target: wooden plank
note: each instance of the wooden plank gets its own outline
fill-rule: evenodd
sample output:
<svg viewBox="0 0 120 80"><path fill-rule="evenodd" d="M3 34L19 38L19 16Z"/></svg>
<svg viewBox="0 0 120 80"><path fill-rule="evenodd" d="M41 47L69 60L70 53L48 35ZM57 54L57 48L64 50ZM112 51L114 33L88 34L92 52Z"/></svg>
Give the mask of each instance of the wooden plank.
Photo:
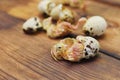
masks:
<svg viewBox="0 0 120 80"><path fill-rule="evenodd" d="M111 5L112 6L116 6L120 7L120 0L94 0L100 2Z"/></svg>
<svg viewBox="0 0 120 80"><path fill-rule="evenodd" d="M107 20L109 25L106 31L105 35L101 36L99 39L99 40L101 44L101 48L106 50L110 52L112 52L118 55L120 55L120 51L119 47L120 43L119 39L120 41L120 35L119 37L120 33L120 14L119 16L120 12L120 8L119 7L115 7L108 5L93 1L88 1L87 8L87 14L92 15L97 15L104 16Z"/></svg>
<svg viewBox="0 0 120 80"><path fill-rule="evenodd" d="M9 45L1 45L3 44L2 41L7 41L10 39L2 39L2 36L0 36L0 41L1 39L0 46L0 57L1 55L0 60L0 78L3 78L0 80L8 80L6 79L13 80L19 80L17 79L22 80L27 80L25 79L30 80L48 80L47 78L37 73L31 69L21 64L13 59L7 55L6 56L6 52L3 50L2 49L3 47L7 49L6 47L8 46L10 47ZM20 19L17 19L8 15L3 12L0 12L1 13L0 18L0 32L2 35L7 37L7 35L2 34L2 31L6 33L8 32L9 38L12 37L13 34L10 34L9 36L9 32L11 32L11 28L15 27L16 28L17 23L24 21ZM18 48L16 46L15 48L13 47L10 48L14 48L13 50L14 52L14 49ZM5 22L7 21L8 23ZM3 24L4 22L4 26ZM9 44L11 44L10 42ZM14 45L13 43L12 45ZM13 32L14 34L14 31Z"/></svg>
<svg viewBox="0 0 120 80"><path fill-rule="evenodd" d="M17 23L19 23L19 21L21 21L22 20L23 21L26 21L22 19L18 19L14 17L12 17L6 14L5 13L4 11L0 11L0 24L1 26L0 26L0 29L8 29L18 24ZM12 21L12 20L14 20ZM6 17L6 18L5 18ZM13 22L14 21L14 22ZM6 22L6 23L5 23Z"/></svg>
<svg viewBox="0 0 120 80"><path fill-rule="evenodd" d="M7 0L4 0L0 1L0 6L1 4L0 9L0 10L8 12L10 14L16 16L14 17L24 18L22 19L27 19L32 16L39 15L39 12L37 8L37 4L38 4L40 0L27 0L23 1L19 0L10 0L12 1Z"/></svg>
<svg viewBox="0 0 120 80"><path fill-rule="evenodd" d="M53 40L48 38L45 34L46 33L42 33L35 35L25 35L21 29L21 27L24 21L22 20L18 20L20 21L16 23L13 16L13 18L10 19L11 23L14 23L14 25L8 29L4 28L0 29L0 54L1 58L0 59L0 69L4 71L17 79L22 80L48 80L46 79L55 80L98 80L119 80L120 78L120 71L119 73L120 67L120 61L105 55L101 53L101 56L95 58L88 61L84 61L80 63L72 63L65 61L63 61L57 62L53 60L50 54L50 49L57 41L58 40ZM9 26L11 24L6 24L6 26ZM2 17L6 19L8 17ZM7 15L6 13L3 14Z"/></svg>
<svg viewBox="0 0 120 80"><path fill-rule="evenodd" d="M97 15L103 16L107 19L109 26L106 31L105 35L101 36L99 39L101 46L101 48L108 51L109 52L111 52L120 56L120 50L118 46L120 45L120 41L119 43L120 37L120 17L119 12L120 14L120 8L118 7L113 6L101 3L99 3L99 1L85 0L87 5L87 12L86 12L88 16ZM1 11L2 10L13 16L24 19L28 19L29 17L36 16L40 16L39 13L39 11L37 9L37 5L39 1L40 0L27 0L24 2L20 0L12 0L10 5L8 0L5 0L0 2L1 7ZM119 0L103 0L101 1L106 1L106 3L112 3L110 4L114 3L112 4L116 3L119 3ZM73 8L74 12L76 12L78 14L76 19L78 19L82 13L81 14L81 10ZM82 28L78 29L79 30L74 33L76 34L83 34L81 33L81 29ZM19 2L21 4L16 4ZM7 6L4 6L5 5Z"/></svg>
<svg viewBox="0 0 120 80"><path fill-rule="evenodd" d="M0 50L0 54L1 52L0 57L1 55L0 62L0 69L6 72L6 74L7 74L10 76L4 76L5 74L4 72L4 74L2 77L6 78L5 79L5 80L9 79L7 80L10 80L11 77L11 75L14 80L48 80L48 79L35 71L26 66L21 64L8 55L7 55L5 51ZM0 72L0 74L3 74L2 72Z"/></svg>
<svg viewBox="0 0 120 80"><path fill-rule="evenodd" d="M7 73L1 70L0 71L0 80L7 80L7 79L11 80L15 80L17 79Z"/></svg>
<svg viewBox="0 0 120 80"><path fill-rule="evenodd" d="M39 54L32 49L34 48L29 48L35 52L33 53L32 51L24 50L24 52L23 53L23 49L9 53L11 52L7 51L6 51L2 54L0 56L4 56L5 58L4 60L3 58L1 59L5 62L2 65L1 64L3 70L9 73L18 79L24 80L26 79L30 79L31 76L33 75L34 75L34 78L31 79L36 80L42 80L41 78L37 79L39 78L36 79L36 77L32 71L31 73L32 75L30 76L25 74L27 74L26 72L22 72L21 74L21 69L19 65L18 66L17 71L19 71L20 70L19 74L15 72L12 66L14 66L13 64L17 63L16 64L20 63L25 66L44 76L52 80L54 79L57 80L61 79L70 80L77 80L81 79L90 80L108 80L119 80L120 76L119 70L120 70L119 66L120 62L114 59L102 54L101 57L96 58L98 59L90 60L89 62L85 62L77 64L66 62L56 62L52 59L51 58L50 54L44 50L44 52L40 52L38 48ZM9 69L6 67L5 63L7 64L8 62L8 60L6 62L6 56L9 60L10 62ZM15 63L11 62L11 59L8 58L11 58L15 60L16 61ZM9 55L9 57L4 55ZM27 70L25 69L25 71L29 71ZM21 79L21 75L23 76ZM44 54L46 55L41 55ZM109 68L107 67L110 66ZM111 73L113 74L108 74Z"/></svg>

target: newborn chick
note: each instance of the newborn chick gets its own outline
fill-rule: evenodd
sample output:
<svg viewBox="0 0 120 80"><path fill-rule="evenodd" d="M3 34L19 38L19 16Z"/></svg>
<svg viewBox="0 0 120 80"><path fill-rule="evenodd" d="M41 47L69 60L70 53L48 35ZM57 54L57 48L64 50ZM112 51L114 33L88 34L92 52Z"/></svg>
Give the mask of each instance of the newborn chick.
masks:
<svg viewBox="0 0 120 80"><path fill-rule="evenodd" d="M72 38L66 38L62 40L59 41L61 42L59 42L52 47L51 52L52 57L56 60L67 60L73 62L78 62L82 59L90 59L88 58L93 57L97 55L99 50L99 42L95 39L91 37L77 36L77 37L76 39Z"/></svg>

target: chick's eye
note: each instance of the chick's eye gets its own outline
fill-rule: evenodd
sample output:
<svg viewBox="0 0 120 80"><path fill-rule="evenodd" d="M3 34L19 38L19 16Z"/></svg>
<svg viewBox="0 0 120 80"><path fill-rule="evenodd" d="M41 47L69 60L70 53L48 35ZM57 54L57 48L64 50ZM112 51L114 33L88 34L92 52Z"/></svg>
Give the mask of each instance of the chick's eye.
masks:
<svg viewBox="0 0 120 80"><path fill-rule="evenodd" d="M61 51L62 46L61 48L60 46L56 48L56 51Z"/></svg>
<svg viewBox="0 0 120 80"><path fill-rule="evenodd" d="M58 48L59 49L61 49L60 45Z"/></svg>

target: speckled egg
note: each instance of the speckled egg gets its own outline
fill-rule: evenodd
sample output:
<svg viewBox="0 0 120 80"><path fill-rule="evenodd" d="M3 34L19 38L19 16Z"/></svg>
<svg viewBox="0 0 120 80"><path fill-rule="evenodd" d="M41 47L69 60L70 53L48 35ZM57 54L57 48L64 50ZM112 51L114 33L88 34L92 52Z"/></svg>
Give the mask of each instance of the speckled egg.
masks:
<svg viewBox="0 0 120 80"><path fill-rule="evenodd" d="M90 17L86 22L83 27L83 31L84 31L86 35L93 36L98 36L102 35L105 31L107 27L107 23L105 19L103 17L99 16L92 16L94 17Z"/></svg>
<svg viewBox="0 0 120 80"><path fill-rule="evenodd" d="M94 38L86 36L87 37L83 36L77 36L76 38L78 41L83 43L84 45L84 49L83 54L84 52L84 58L89 59L87 58L93 57L98 54L100 46L98 41Z"/></svg>
<svg viewBox="0 0 120 80"><path fill-rule="evenodd" d="M29 18L23 25L23 27L22 27L24 32L29 34L34 33L42 29L42 27L41 20L37 17L33 17Z"/></svg>

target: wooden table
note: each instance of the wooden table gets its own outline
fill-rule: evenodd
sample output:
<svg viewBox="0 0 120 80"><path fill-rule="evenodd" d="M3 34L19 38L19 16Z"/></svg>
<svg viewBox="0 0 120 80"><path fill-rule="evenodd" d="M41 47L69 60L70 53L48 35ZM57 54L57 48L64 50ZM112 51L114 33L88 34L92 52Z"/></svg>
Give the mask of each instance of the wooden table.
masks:
<svg viewBox="0 0 120 80"><path fill-rule="evenodd" d="M89 0L85 0L87 6L86 11L87 16L98 15L104 16L107 20L109 25L105 34L97 39L99 40L101 47L101 51L100 49L101 56L95 58L88 61L84 61L79 63L72 63L65 61L63 61L57 62L52 59L50 53L50 49L58 40L48 38L44 32L34 35L25 35L22 30L22 25L27 18L34 16L40 16L39 12L37 9L37 5L39 1L40 0L1 0L0 3L0 80L120 80L120 0L93 0L95 1ZM82 15L78 9L72 9L75 10L79 17ZM78 31L76 34L80 34Z"/></svg>

